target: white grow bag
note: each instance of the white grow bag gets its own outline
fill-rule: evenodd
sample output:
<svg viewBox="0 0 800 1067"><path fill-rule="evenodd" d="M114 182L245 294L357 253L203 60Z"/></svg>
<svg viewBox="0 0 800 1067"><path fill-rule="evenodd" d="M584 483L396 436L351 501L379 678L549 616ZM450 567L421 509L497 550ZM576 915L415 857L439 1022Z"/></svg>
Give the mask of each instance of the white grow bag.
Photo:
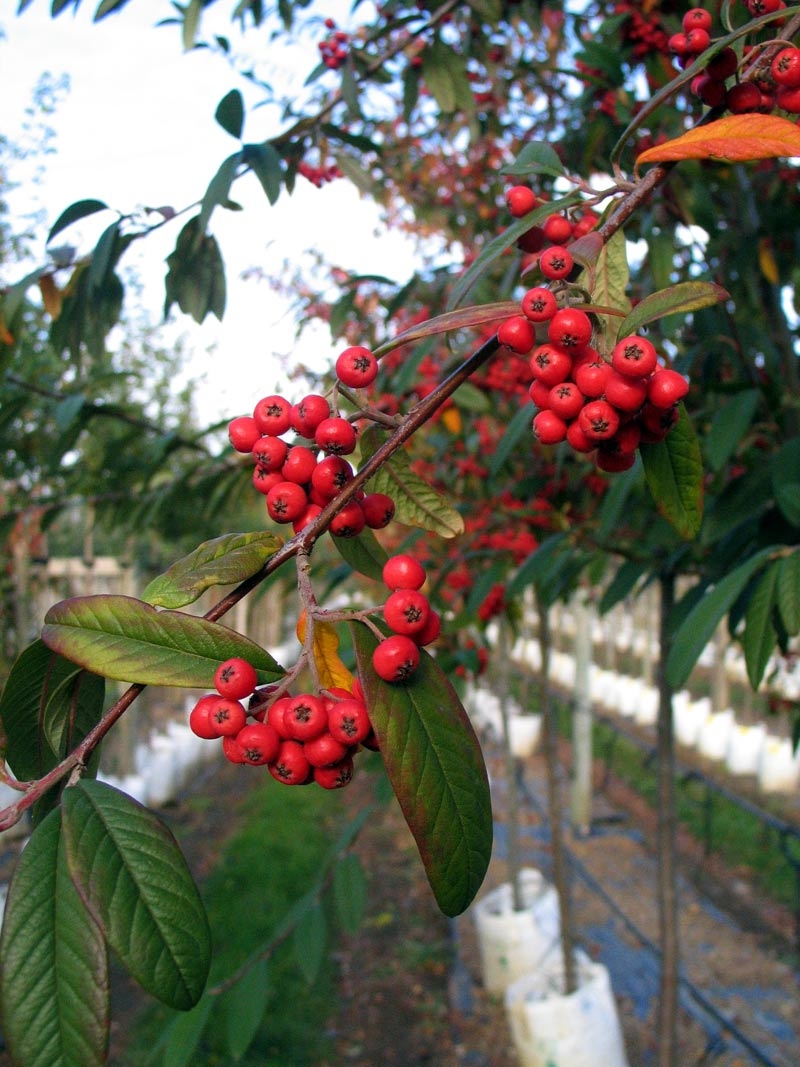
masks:
<svg viewBox="0 0 800 1067"><path fill-rule="evenodd" d="M476 929L484 988L490 993L503 993L510 983L540 965L559 945L559 914L557 894L554 887L535 868L522 868L519 875L521 897L525 910L514 911L512 886L507 881L483 896L472 908Z"/></svg>
<svg viewBox="0 0 800 1067"><path fill-rule="evenodd" d="M509 747L512 755L516 758L523 759L533 754L537 749L540 739L542 727L542 716L537 714L516 714L508 717Z"/></svg>
<svg viewBox="0 0 800 1067"><path fill-rule="evenodd" d="M505 994L505 1005L511 1033L522 1067L628 1067L619 1019L607 969L604 965L592 961L582 953L577 953L578 989L570 995L563 995L563 964L560 957L552 957L546 966L521 978L509 986Z"/></svg>

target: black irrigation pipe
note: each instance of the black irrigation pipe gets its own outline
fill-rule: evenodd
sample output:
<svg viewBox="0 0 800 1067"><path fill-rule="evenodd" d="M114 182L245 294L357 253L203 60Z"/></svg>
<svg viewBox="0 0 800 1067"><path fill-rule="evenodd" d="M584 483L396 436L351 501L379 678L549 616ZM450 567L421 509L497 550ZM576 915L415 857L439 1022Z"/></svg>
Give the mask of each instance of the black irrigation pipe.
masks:
<svg viewBox="0 0 800 1067"><path fill-rule="evenodd" d="M697 986L684 975L679 975L679 983L706 1014L716 1022L720 1028L730 1034L738 1044L755 1058L762 1067L781 1067L762 1048L749 1039L745 1033L711 1002ZM565 847L573 870L585 883L593 893L600 897L609 909L635 938L657 958L661 958L661 951L657 944L644 934L591 874L568 846ZM529 788L524 775L524 764L517 763L517 782L522 794L546 825L546 813L536 797ZM714 1053L715 1042L710 1040L705 1054Z"/></svg>
<svg viewBox="0 0 800 1067"><path fill-rule="evenodd" d="M701 782L705 791L703 803L704 821L704 849L707 856L712 850L713 822L713 793L719 795L777 833L780 851L795 876L795 902L794 907L795 937L795 948L800 951L800 828L766 810L750 800L739 795L701 770L688 767L677 760L676 765L682 784L694 781ZM615 742L617 737L622 737L645 753L647 763L655 759L656 750L653 744L605 714L594 714L594 721L613 731ZM608 746L604 757L606 772L605 786L607 783L613 757L613 746ZM797 852L792 851L793 842Z"/></svg>

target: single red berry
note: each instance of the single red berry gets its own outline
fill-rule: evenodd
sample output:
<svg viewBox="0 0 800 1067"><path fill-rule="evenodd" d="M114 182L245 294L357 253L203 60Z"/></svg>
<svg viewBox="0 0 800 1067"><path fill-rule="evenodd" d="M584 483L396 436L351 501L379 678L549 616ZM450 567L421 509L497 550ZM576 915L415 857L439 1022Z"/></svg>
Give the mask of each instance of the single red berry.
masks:
<svg viewBox="0 0 800 1067"><path fill-rule="evenodd" d="M631 413L639 410L647 398L647 382L643 379L621 374L613 368L606 381L604 397L617 411Z"/></svg>
<svg viewBox="0 0 800 1067"><path fill-rule="evenodd" d="M438 612L431 609L429 612L427 621L424 628L411 636L415 643L420 646L426 646L432 643L438 639L441 633L441 618Z"/></svg>
<svg viewBox="0 0 800 1067"><path fill-rule="evenodd" d="M770 68L772 77L776 85L794 89L800 87L800 48L791 46L781 49L773 59Z"/></svg>
<svg viewBox="0 0 800 1067"><path fill-rule="evenodd" d="M275 759L278 754L281 744L280 738L273 726L266 722L254 722L243 727L236 736L237 743L244 755L244 762L253 765L265 765Z"/></svg>
<svg viewBox="0 0 800 1067"><path fill-rule="evenodd" d="M308 763L313 767L326 767L338 763L348 755L349 744L341 742L333 737L326 729L322 734L304 743L303 750Z"/></svg>
<svg viewBox="0 0 800 1067"><path fill-rule="evenodd" d="M273 760L268 763L268 769L270 773L276 780L288 785L304 785L309 778L311 767L304 753L304 745L299 742L290 739L280 742L278 750Z"/></svg>
<svg viewBox="0 0 800 1067"><path fill-rule="evenodd" d="M359 500L351 500L336 513L330 524L329 530L332 535L346 538L358 536L364 529L366 525L366 519Z"/></svg>
<svg viewBox="0 0 800 1067"><path fill-rule="evenodd" d="M339 380L346 386L356 388L368 386L374 381L378 373L378 363L373 353L368 349L362 346L349 346L338 357L335 364L335 373Z"/></svg>
<svg viewBox="0 0 800 1067"><path fill-rule="evenodd" d="M372 658L372 665L377 675L382 679L391 683L403 683L409 680L418 668L420 660L419 648L410 637L402 634L394 634L380 642L374 650Z"/></svg>
<svg viewBox="0 0 800 1067"><path fill-rule="evenodd" d="M270 489L266 497L266 505L268 513L273 521L284 524L294 522L306 509L308 502L308 497L303 487L293 482L281 481Z"/></svg>
<svg viewBox="0 0 800 1067"><path fill-rule="evenodd" d="M689 389L689 383L681 374L670 368L657 368L648 383L647 396L648 401L655 407L663 409L670 408L687 394Z"/></svg>
<svg viewBox="0 0 800 1067"><path fill-rule="evenodd" d="M726 47L716 54L712 58L705 67L705 73L714 80L723 81L732 76L738 68L739 59L735 51L731 47Z"/></svg>
<svg viewBox="0 0 800 1067"><path fill-rule="evenodd" d="M283 696L272 702L267 710L265 719L276 731L282 740L288 739L289 735L284 724L284 719L285 711L292 698L288 696Z"/></svg>
<svg viewBox="0 0 800 1067"><path fill-rule="evenodd" d="M727 91L723 81L715 79L705 73L699 75L692 80L690 91L708 107L721 107L726 103Z"/></svg>
<svg viewBox="0 0 800 1067"><path fill-rule="evenodd" d="M293 445L288 451L283 464L280 469L284 480L294 482L304 486L310 482L317 463L316 454L308 447L301 445Z"/></svg>
<svg viewBox="0 0 800 1067"><path fill-rule="evenodd" d="M586 398L600 398L604 394L606 382L612 370L610 364L599 358L586 362L582 362L574 368L572 376L580 391Z"/></svg>
<svg viewBox="0 0 800 1067"><path fill-rule="evenodd" d="M551 445L559 443L566 439L567 422L551 410L545 409L535 415L532 424L532 430L535 438L543 445Z"/></svg>
<svg viewBox="0 0 800 1067"><path fill-rule="evenodd" d="M598 468L608 473L615 473L624 471L629 469L635 464L635 451L620 453L613 451L608 451L602 446L597 449L595 456L595 463Z"/></svg>
<svg viewBox="0 0 800 1067"><path fill-rule="evenodd" d="M526 355L531 351L536 341L534 329L529 319L522 315L516 315L510 317L500 324L497 333L498 341L519 355Z"/></svg>
<svg viewBox="0 0 800 1067"><path fill-rule="evenodd" d="M532 226L521 235L516 242L517 247L522 251L528 254L534 254L540 251L545 245L545 238L543 230L540 226Z"/></svg>
<svg viewBox="0 0 800 1067"><path fill-rule="evenodd" d="M209 713L209 719L214 725L219 736L235 736L242 729L246 722L246 713L241 703L235 699L219 695Z"/></svg>
<svg viewBox="0 0 800 1067"><path fill-rule="evenodd" d="M238 742L237 736L224 736L222 739L222 746L223 754L229 762L236 764L246 764L245 754Z"/></svg>
<svg viewBox="0 0 800 1067"><path fill-rule="evenodd" d="M389 558L383 567L382 572L383 581L390 590L409 589L418 590L424 585L426 577L425 570L418 560L408 554L398 554Z"/></svg>
<svg viewBox="0 0 800 1067"><path fill-rule="evenodd" d="M303 693L290 699L284 709L283 716L283 731L291 739L305 742L323 733L327 728L327 713L323 700L313 694Z"/></svg>
<svg viewBox="0 0 800 1067"><path fill-rule="evenodd" d="M518 185L507 190L505 197L507 206L510 213L513 217L518 218L527 214L535 208L537 204L537 199L533 190L526 186Z"/></svg>
<svg viewBox="0 0 800 1067"><path fill-rule="evenodd" d="M616 343L611 355L611 364L614 370L631 377L640 378L648 377L654 370L657 364L657 352L654 345L648 339L633 335L628 335Z"/></svg>
<svg viewBox="0 0 800 1067"><path fill-rule="evenodd" d="M674 405L668 408L661 408L648 403L642 410L637 418L641 431L641 441L649 443L656 443L664 439L668 433L676 424L679 418L679 409Z"/></svg>
<svg viewBox="0 0 800 1067"><path fill-rule="evenodd" d="M215 671L214 682L217 691L222 695L236 700L240 700L250 696L255 690L257 683L257 674L255 668L246 660L240 657L232 657L220 664Z"/></svg>
<svg viewBox="0 0 800 1067"><path fill-rule="evenodd" d="M691 55L699 55L709 47L710 43L710 34L704 28L694 27L686 33L686 51Z"/></svg>
<svg viewBox="0 0 800 1067"><path fill-rule="evenodd" d="M781 9L783 5L783 0L747 0L747 8L752 17L758 17L762 15L775 13Z"/></svg>
<svg viewBox="0 0 800 1067"><path fill-rule="evenodd" d="M530 358L529 365L534 378L552 387L567 379L572 369L572 358L569 353L557 346L550 344L544 344L537 347Z"/></svg>
<svg viewBox="0 0 800 1067"><path fill-rule="evenodd" d="M785 86L781 86L777 91L775 102L778 108L792 114L800 114L800 88L792 88Z"/></svg>
<svg viewBox="0 0 800 1067"><path fill-rule="evenodd" d="M538 408L542 409L546 409L550 407L550 397L551 389L558 387L556 386L551 386L544 382L537 379L534 379L529 387L529 397Z"/></svg>
<svg viewBox="0 0 800 1067"><path fill-rule="evenodd" d="M367 526L373 529L384 529L392 520L395 513L395 504L391 497L383 493L368 493L360 502Z"/></svg>
<svg viewBox="0 0 800 1067"><path fill-rule="evenodd" d="M615 435L601 444L600 449L605 453L610 454L615 453L620 455L625 453L634 452L638 446L641 438L641 428L635 420L621 424Z"/></svg>
<svg viewBox="0 0 800 1067"><path fill-rule="evenodd" d="M593 452L597 446L597 442L587 436L581 427L578 419L574 419L567 427L566 438L567 441L574 451L583 454L587 454Z"/></svg>
<svg viewBox="0 0 800 1067"><path fill-rule="evenodd" d="M193 733L197 736L204 739L217 739L220 735L211 716L212 710L218 698L218 694L207 694L199 699L192 709L189 716L189 725Z"/></svg>
<svg viewBox="0 0 800 1067"><path fill-rule="evenodd" d="M318 394L310 394L291 408L291 428L306 439L313 440L316 429L320 422L329 417L331 413L329 402L326 398Z"/></svg>
<svg viewBox="0 0 800 1067"><path fill-rule="evenodd" d="M590 232L596 227L599 221L599 216L595 213L591 211L586 211L575 223L573 227L573 236L576 240Z"/></svg>
<svg viewBox="0 0 800 1067"><path fill-rule="evenodd" d="M565 215L555 214L546 218L542 225L542 230L547 241L555 245L563 245L570 241L573 235L573 224Z"/></svg>
<svg viewBox="0 0 800 1067"><path fill-rule="evenodd" d="M725 105L732 114L740 114L751 113L759 109L761 102L761 92L753 82L738 82L726 91Z"/></svg>
<svg viewBox="0 0 800 1067"><path fill-rule="evenodd" d="M245 454L251 452L253 446L261 434L261 432L256 424L255 419L250 416L242 416L233 419L228 425L228 437L233 448L237 451Z"/></svg>
<svg viewBox="0 0 800 1067"><path fill-rule="evenodd" d="M253 468L252 482L255 489L264 496L268 495L269 491L275 486L284 481L282 474L278 471L268 471L264 468L257 465Z"/></svg>
<svg viewBox="0 0 800 1067"><path fill-rule="evenodd" d="M612 437L619 427L620 420L617 411L606 400L591 400L583 407L578 417L580 427L587 437L597 442Z"/></svg>
<svg viewBox="0 0 800 1067"><path fill-rule="evenodd" d="M354 472L350 462L340 456L332 455L325 457L317 463L311 478L311 484L313 488L325 502L333 499L345 485L353 479Z"/></svg>
<svg viewBox="0 0 800 1067"><path fill-rule="evenodd" d="M566 307L557 311L551 320L548 327L548 336L551 343L567 351L574 356L588 345L592 336L592 324L588 315L578 308Z"/></svg>
<svg viewBox="0 0 800 1067"><path fill-rule="evenodd" d="M551 388L548 395L548 402L546 406L560 418L566 421L576 418L584 404L585 399L575 382L563 382Z"/></svg>
<svg viewBox="0 0 800 1067"><path fill-rule="evenodd" d="M408 635L412 635L422 630L426 624L430 609L428 598L418 590L400 589L391 593L384 604L383 612L386 623L394 632Z"/></svg>
<svg viewBox="0 0 800 1067"><path fill-rule="evenodd" d="M670 36L668 40L668 46L671 52L678 57L682 57L688 54L687 41L687 36L683 31Z"/></svg>
<svg viewBox="0 0 800 1067"><path fill-rule="evenodd" d="M352 746L361 743L369 734L372 729L366 706L363 702L352 697L332 702L328 712L328 731L335 739L344 744Z"/></svg>
<svg viewBox="0 0 800 1067"><path fill-rule="evenodd" d="M331 766L319 767L314 767L313 773L314 781L323 788L331 790L345 787L352 779L354 772L354 763L351 755L347 753L343 759Z"/></svg>
<svg viewBox="0 0 800 1067"><path fill-rule="evenodd" d="M338 416L332 416L322 421L316 428L314 439L317 446L327 453L340 456L350 454L355 450L356 442L356 431L353 425L345 418Z"/></svg>
<svg viewBox="0 0 800 1067"><path fill-rule="evenodd" d="M550 289L543 286L536 286L525 293L521 301L521 309L526 318L535 323L549 321L556 314L558 307L556 298Z"/></svg>
<svg viewBox="0 0 800 1067"><path fill-rule="evenodd" d="M683 16L682 21L683 30L687 33L693 29L698 28L710 31L712 24L712 17L710 12L703 8L699 7L689 9Z"/></svg>
<svg viewBox="0 0 800 1067"><path fill-rule="evenodd" d="M551 280L558 280L567 278L574 266L573 258L566 248L555 245L543 250L539 257L539 266L544 276Z"/></svg>
<svg viewBox="0 0 800 1067"><path fill-rule="evenodd" d="M265 435L259 437L252 447L252 455L257 466L266 472L278 471L284 462L288 451L288 445L284 440L273 435Z"/></svg>
<svg viewBox="0 0 800 1067"><path fill-rule="evenodd" d="M279 436L289 430L291 423L291 417L292 405L283 397L279 395L270 395L258 401L254 409L253 417L262 434L267 434Z"/></svg>
<svg viewBox="0 0 800 1067"><path fill-rule="evenodd" d="M293 531L296 535L301 532L320 515L323 509L321 505L314 503L309 503L302 513L292 524Z"/></svg>

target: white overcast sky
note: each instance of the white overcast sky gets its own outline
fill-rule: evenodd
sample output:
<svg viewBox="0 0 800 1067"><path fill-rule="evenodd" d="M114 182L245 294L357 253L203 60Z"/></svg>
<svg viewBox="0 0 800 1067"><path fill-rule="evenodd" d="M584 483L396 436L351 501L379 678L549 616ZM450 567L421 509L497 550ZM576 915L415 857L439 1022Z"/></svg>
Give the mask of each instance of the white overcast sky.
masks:
<svg viewBox="0 0 800 1067"><path fill-rule="evenodd" d="M163 0L132 0L128 8L94 26L90 18L99 0L84 0L77 15L67 12L53 20L48 15L50 0L34 0L22 16L16 16L17 0L0 0L0 75L3 133L14 140L42 72L69 75L70 89L49 122L56 132L56 154L48 158L40 184L17 192L14 204L30 203L47 211L38 252L43 256L45 234L62 210L78 199L97 198L124 213L142 205L184 207L200 197L220 162L238 146L212 119L218 102L231 88L248 89L224 61L204 51L182 54L177 27L153 28L157 20L172 12ZM240 272L254 266L278 272L284 260L303 264L305 250L316 248L337 264L362 273L383 273L404 281L413 269L414 253L409 242L396 234L378 233L378 213L343 179L318 191L301 179L292 198L284 193L272 208L255 179L249 176L234 187L233 198L247 206L242 213L215 211L211 227L220 242L228 273L228 306L222 325L209 316L201 330L173 309L193 344L192 377L205 379L196 404L203 422L249 411L255 399L281 384L280 356L321 365L335 354L326 331L294 347L294 327L285 304L263 284L237 281ZM173 246L181 223L166 228L163 237L136 242L136 257L127 257L145 283L145 301L157 322L163 305L164 258ZM301 93L303 79L314 59L314 40L309 39L307 52L292 53L282 45L265 47L258 73L273 85ZM275 112L264 107L247 115L244 140L259 141L277 132ZM82 238L81 251L88 251L111 216L102 216L62 234L55 244ZM214 29L235 39L235 28L226 20L233 3L222 2L210 10L217 15ZM346 29L348 3L325 0L324 14L333 14ZM17 275L4 263L3 281L13 281ZM205 353L214 344L213 358Z"/></svg>

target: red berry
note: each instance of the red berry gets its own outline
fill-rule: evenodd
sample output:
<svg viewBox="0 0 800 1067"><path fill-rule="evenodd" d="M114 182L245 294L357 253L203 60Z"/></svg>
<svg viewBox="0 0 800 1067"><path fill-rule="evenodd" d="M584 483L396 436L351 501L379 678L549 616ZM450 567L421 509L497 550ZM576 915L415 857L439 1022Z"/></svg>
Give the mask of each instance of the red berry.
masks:
<svg viewBox="0 0 800 1067"><path fill-rule="evenodd" d="M518 218L527 214L535 208L537 204L537 198L533 191L527 186L518 185L511 188L507 191L505 197L507 206L509 211L513 217Z"/></svg>
<svg viewBox="0 0 800 1067"><path fill-rule="evenodd" d="M310 765L304 753L304 746L299 742L290 739L280 742L278 750L273 760L268 763L268 769L270 773L276 780L288 785L302 785L308 780L311 769Z"/></svg>
<svg viewBox="0 0 800 1067"><path fill-rule="evenodd" d="M800 114L800 88L792 88L785 86L781 86L777 91L775 103L778 108L792 114Z"/></svg>
<svg viewBox="0 0 800 1067"><path fill-rule="evenodd" d="M256 466L253 471L252 480L253 485L256 490L263 495L266 496L273 487L281 483L284 479L279 471L270 472L259 466Z"/></svg>
<svg viewBox="0 0 800 1067"><path fill-rule="evenodd" d="M544 382L537 379L534 379L529 387L529 394L530 398L537 407L541 409L546 409L550 407L550 391L558 386L551 386Z"/></svg>
<svg viewBox="0 0 800 1067"><path fill-rule="evenodd" d="M209 721L214 725L219 736L236 736L246 722L246 713L241 703L235 699L219 695L209 713Z"/></svg>
<svg viewBox="0 0 800 1067"><path fill-rule="evenodd" d="M679 417L678 408L674 406L667 408L660 408L648 403L639 415L638 420L641 431L641 441L651 443L661 441L677 422Z"/></svg>
<svg viewBox="0 0 800 1067"><path fill-rule="evenodd" d="M281 481L270 489L266 497L266 505L268 513L275 523L292 523L307 509L308 497L303 487L293 482Z"/></svg>
<svg viewBox="0 0 800 1067"><path fill-rule="evenodd" d="M243 727L236 736L237 743L244 755L244 762L253 765L266 765L276 758L281 745L280 737L274 728L268 723L254 722Z"/></svg>
<svg viewBox="0 0 800 1067"><path fill-rule="evenodd" d="M330 406L326 398L317 394L310 394L292 407L291 416L291 428L306 439L313 440L316 429L319 423L330 416Z"/></svg>
<svg viewBox="0 0 800 1067"><path fill-rule="evenodd" d="M266 472L278 471L284 462L288 451L288 444L280 438L273 435L265 435L259 437L252 447L252 455L257 466Z"/></svg>
<svg viewBox="0 0 800 1067"><path fill-rule="evenodd" d="M501 324L497 332L498 341L519 355L526 355L531 351L536 341L534 329L529 319L522 315L509 317Z"/></svg>
<svg viewBox="0 0 800 1067"><path fill-rule="evenodd" d="M328 767L339 762L348 755L349 744L337 740L327 731L304 743L303 752L309 764L313 767Z"/></svg>
<svg viewBox="0 0 800 1067"><path fill-rule="evenodd" d="M218 698L218 694L207 694L196 703L189 715L189 725L193 733L197 736L204 739L217 739L220 735L211 716L211 712Z"/></svg>
<svg viewBox="0 0 800 1067"><path fill-rule="evenodd" d="M772 61L770 68L771 75L777 85L789 88L800 88L800 48L790 46L780 50Z"/></svg>
<svg viewBox="0 0 800 1067"><path fill-rule="evenodd" d="M412 635L421 631L425 626L430 610L428 598L418 590L410 589L400 589L391 593L385 602L383 612L385 621L390 628L397 633Z"/></svg>
<svg viewBox="0 0 800 1067"><path fill-rule="evenodd" d="M281 467L281 474L284 480L294 482L301 485L305 485L310 482L317 463L316 454L308 447L301 445L295 445L288 449L284 463Z"/></svg>
<svg viewBox="0 0 800 1067"><path fill-rule="evenodd" d="M347 745L355 745L361 743L372 729L366 706L363 702L352 697L348 697L332 703L328 711L328 732L338 741Z"/></svg>
<svg viewBox="0 0 800 1067"><path fill-rule="evenodd" d="M645 378L653 372L657 364L657 352L653 344L645 338L634 335L628 335L616 343L611 355L611 366L620 373L634 378Z"/></svg>
<svg viewBox="0 0 800 1067"><path fill-rule="evenodd" d="M390 590L409 589L418 590L424 585L426 577L424 567L413 557L406 554L398 554L389 558L384 565L382 572L383 581Z"/></svg>
<svg viewBox="0 0 800 1067"><path fill-rule="evenodd" d="M521 301L521 309L526 318L533 322L544 322L550 320L558 310L557 300L551 290L543 286L536 286L525 293Z"/></svg>
<svg viewBox="0 0 800 1067"><path fill-rule="evenodd" d="M578 417L580 427L588 438L597 442L612 437L616 432L619 426L619 416L615 409L606 400L591 400L583 407Z"/></svg>
<svg viewBox="0 0 800 1067"><path fill-rule="evenodd" d="M313 503L309 503L303 512L292 524L293 531L296 535L301 532L320 515L323 509L321 505Z"/></svg>
<svg viewBox="0 0 800 1067"><path fill-rule="evenodd" d="M686 35L686 51L691 55L699 55L709 47L710 43L710 35L706 29L695 27L690 30Z"/></svg>
<svg viewBox="0 0 800 1067"><path fill-rule="evenodd" d="M684 32L676 33L669 37L668 46L671 52L680 58L688 54L687 41L687 37Z"/></svg>
<svg viewBox="0 0 800 1067"><path fill-rule="evenodd" d="M395 634L381 641L374 651L372 658L373 668L380 678L391 683L404 683L410 679L418 668L420 660L419 648L408 636L401 634Z"/></svg>
<svg viewBox="0 0 800 1067"><path fill-rule="evenodd" d="M351 500L340 509L331 521L329 529L331 534L338 537L355 537L362 532L366 524L366 520L360 502L356 500Z"/></svg>
<svg viewBox="0 0 800 1067"><path fill-rule="evenodd" d="M261 433L254 419L250 416L243 416L232 419L228 426L228 436L233 449L244 454L250 452Z"/></svg>
<svg viewBox="0 0 800 1067"><path fill-rule="evenodd" d="M238 742L237 736L224 736L222 739L222 747L223 753L229 762L236 764L246 764L245 754Z"/></svg>
<svg viewBox="0 0 800 1067"><path fill-rule="evenodd" d="M532 430L536 439L543 445L551 445L559 443L566 438L567 425L566 421L551 410L545 409L535 415L532 424Z"/></svg>
<svg viewBox="0 0 800 1067"><path fill-rule="evenodd" d="M427 621L423 629L411 636L415 643L420 646L426 646L437 640L441 633L441 618L438 613L432 609L429 612Z"/></svg>
<svg viewBox="0 0 800 1067"><path fill-rule="evenodd" d="M284 696L279 698L272 703L267 710L265 719L276 731L282 740L290 738L284 723L284 717L285 711L292 698L288 696Z"/></svg>
<svg viewBox="0 0 800 1067"><path fill-rule="evenodd" d="M551 344L546 344L536 347L529 361L531 372L536 379L543 382L551 387L560 383L568 378L572 369L572 358L567 352L560 348Z"/></svg>
<svg viewBox="0 0 800 1067"><path fill-rule="evenodd" d="M758 110L761 105L761 92L753 82L739 82L727 90L725 102L727 109L734 114L750 113Z"/></svg>
<svg viewBox="0 0 800 1067"><path fill-rule="evenodd" d="M323 700L312 694L303 693L291 698L283 709L283 731L289 738L304 742L320 735L327 729L327 713Z"/></svg>
<svg viewBox="0 0 800 1067"><path fill-rule="evenodd" d="M373 529L384 529L392 520L395 513L395 505L391 497L382 493L369 493L360 502L367 526Z"/></svg>
<svg viewBox="0 0 800 1067"><path fill-rule="evenodd" d="M704 73L693 79L691 85L692 93L696 96L708 107L720 107L725 104L727 95L726 89L723 81L715 79Z"/></svg>
<svg viewBox="0 0 800 1067"><path fill-rule="evenodd" d="M286 399L278 395L270 395L258 401L253 412L253 417L261 433L279 436L284 433L290 428L292 407Z"/></svg>
<svg viewBox="0 0 800 1067"><path fill-rule="evenodd" d="M566 435L566 439L570 446L578 453L587 454L594 451L597 446L597 442L587 436L581 427L577 418L568 425Z"/></svg>
<svg viewBox="0 0 800 1067"><path fill-rule="evenodd" d="M327 453L340 456L350 454L355 450L356 440L356 431L353 425L345 418L338 416L333 416L323 420L316 428L314 439L317 446Z"/></svg>
<svg viewBox="0 0 800 1067"><path fill-rule="evenodd" d="M598 398L602 396L605 390L606 382L612 370L611 365L599 358L588 362L583 362L576 366L572 376L580 391L586 398Z"/></svg>
<svg viewBox="0 0 800 1067"><path fill-rule="evenodd" d="M560 418L566 421L576 418L584 404L584 397L575 382L563 382L551 388L548 395L548 402L546 406Z"/></svg>
<svg viewBox="0 0 800 1067"><path fill-rule="evenodd" d="M553 280L565 279L572 271L574 264L571 254L567 249L560 246L555 245L543 250L539 257L539 267L546 278Z"/></svg>
<svg viewBox="0 0 800 1067"><path fill-rule="evenodd" d="M353 479L355 473L350 463L341 456L331 455L319 460L311 477L311 484L313 488L325 502L333 499L345 485Z"/></svg>
<svg viewBox="0 0 800 1067"><path fill-rule="evenodd" d="M567 351L572 355L577 354L589 344L592 334L592 324L589 315L577 308L566 307L558 310L550 321L548 328L548 336L551 343Z"/></svg>
<svg viewBox="0 0 800 1067"><path fill-rule="evenodd" d="M354 767L352 756L348 752L342 760L330 766L320 767L314 767L313 773L314 781L324 789L335 789L342 788L349 784L353 777Z"/></svg>
<svg viewBox="0 0 800 1067"><path fill-rule="evenodd" d="M698 28L710 31L712 24L712 16L706 9L698 7L689 9L683 16L682 25L684 30L687 34L693 29Z"/></svg>
<svg viewBox="0 0 800 1067"><path fill-rule="evenodd" d="M714 80L724 81L735 73L738 67L738 57L735 51L731 47L726 47L716 54L708 63L705 68L705 73Z"/></svg>
<svg viewBox="0 0 800 1067"><path fill-rule="evenodd" d="M362 346L350 346L343 351L336 360L335 369L336 376L345 386L356 388L368 386L374 381L378 373L378 364L376 358L370 350Z"/></svg>
<svg viewBox="0 0 800 1067"><path fill-rule="evenodd" d="M648 401L655 407L663 409L670 408L687 394L689 389L689 383L681 374L670 368L658 368L648 383L647 396Z"/></svg>
<svg viewBox="0 0 800 1067"><path fill-rule="evenodd" d="M604 395L607 402L620 412L635 412L639 410L647 398L647 383L642 379L633 378L627 375L621 374L612 368L611 372L607 377Z"/></svg>
<svg viewBox="0 0 800 1067"><path fill-rule="evenodd" d="M613 473L621 472L629 469L634 465L635 459L635 451L620 453L613 451L608 451L600 447L595 454L595 462L598 468L606 472Z"/></svg>
<svg viewBox="0 0 800 1067"><path fill-rule="evenodd" d="M255 668L247 661L240 657L232 657L220 664L215 671L214 680L215 687L220 694L236 700L240 700L250 696L255 690L257 683L257 674Z"/></svg>
<svg viewBox="0 0 800 1067"><path fill-rule="evenodd" d="M564 215L554 214L545 219L542 225L542 229L546 240L552 244L559 245L566 244L573 237L573 225L569 219Z"/></svg>
<svg viewBox="0 0 800 1067"><path fill-rule="evenodd" d="M518 248L522 251L529 254L534 254L540 251L543 247L545 243L544 232L540 226L533 226L527 230L518 238L516 243Z"/></svg>

